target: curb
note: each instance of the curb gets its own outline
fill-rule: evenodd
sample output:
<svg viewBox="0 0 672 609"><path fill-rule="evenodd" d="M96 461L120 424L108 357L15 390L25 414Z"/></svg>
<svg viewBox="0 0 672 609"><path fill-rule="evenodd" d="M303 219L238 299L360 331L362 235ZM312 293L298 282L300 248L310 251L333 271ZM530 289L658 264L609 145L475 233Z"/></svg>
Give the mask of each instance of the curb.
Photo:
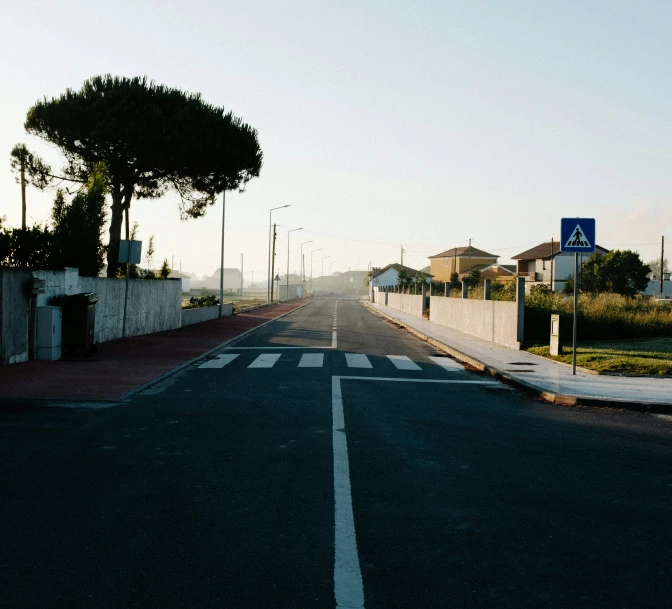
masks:
<svg viewBox="0 0 672 609"><path fill-rule="evenodd" d="M178 366L143 385L134 389L120 397L116 402L126 401L138 394L162 382L168 378L197 362L206 359L211 355L222 349L224 347L256 331L265 326L294 312L299 309L311 304L311 300L283 314L228 340L200 355L190 360L179 365Z"/></svg>
<svg viewBox="0 0 672 609"><path fill-rule="evenodd" d="M614 409L624 409L647 413L672 414L672 404L612 400L608 400L586 396L553 393L522 380L513 377L498 369L464 353L423 333L391 315L370 306L367 301L360 301L363 306L373 313L387 318L428 343L448 353L461 362L466 363L483 372L503 383L524 391L532 396L550 403L567 406L585 406Z"/></svg>

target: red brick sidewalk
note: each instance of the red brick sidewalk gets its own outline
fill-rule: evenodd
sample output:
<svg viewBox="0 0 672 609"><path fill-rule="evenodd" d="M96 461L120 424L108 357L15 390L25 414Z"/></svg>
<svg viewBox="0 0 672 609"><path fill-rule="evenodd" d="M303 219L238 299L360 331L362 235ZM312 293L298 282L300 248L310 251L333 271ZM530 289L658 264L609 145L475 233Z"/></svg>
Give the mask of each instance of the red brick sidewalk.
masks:
<svg viewBox="0 0 672 609"><path fill-rule="evenodd" d="M33 398L91 400L117 400L131 391L146 384L173 369L242 334L303 305L307 300L279 304L224 318L163 332L107 342L98 345L98 353L91 358L74 361L37 361L0 366L0 398Z"/></svg>

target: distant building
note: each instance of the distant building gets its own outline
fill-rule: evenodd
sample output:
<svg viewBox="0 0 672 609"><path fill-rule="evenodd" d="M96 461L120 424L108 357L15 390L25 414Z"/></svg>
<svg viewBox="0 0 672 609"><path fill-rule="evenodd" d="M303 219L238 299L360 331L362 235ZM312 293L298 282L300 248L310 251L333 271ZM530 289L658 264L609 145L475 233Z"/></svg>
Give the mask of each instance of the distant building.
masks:
<svg viewBox="0 0 672 609"><path fill-rule="evenodd" d="M446 282L450 281L452 273L457 272L461 279L465 276L472 270L477 270L482 271L496 263L499 256L492 254L471 246L454 248L429 257L431 273L436 281Z"/></svg>
<svg viewBox="0 0 672 609"><path fill-rule="evenodd" d="M525 278L526 286L541 283L548 284L555 291L561 291L567 281L574 277L574 254L570 252L560 252L560 242L549 242L542 243L511 258L518 261L516 276ZM599 255L607 254L609 250L598 245L595 252ZM580 259L586 260L591 254L579 254ZM551 281L551 269L553 269L553 277Z"/></svg>
<svg viewBox="0 0 672 609"><path fill-rule="evenodd" d="M381 268L374 268L372 274L372 284L374 288L387 287L391 287L399 285L399 272L403 269L407 271L409 275L414 276L421 272L415 269L395 263L393 263ZM431 275L427 275L427 283L431 283L432 277Z"/></svg>

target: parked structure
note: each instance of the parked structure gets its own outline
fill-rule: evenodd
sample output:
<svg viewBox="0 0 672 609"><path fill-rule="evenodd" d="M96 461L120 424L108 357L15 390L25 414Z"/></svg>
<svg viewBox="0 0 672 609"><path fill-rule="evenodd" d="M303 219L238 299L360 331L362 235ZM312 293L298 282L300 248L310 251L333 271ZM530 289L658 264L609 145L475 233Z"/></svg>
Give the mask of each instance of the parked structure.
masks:
<svg viewBox="0 0 672 609"><path fill-rule="evenodd" d="M452 273L457 272L461 279L465 277L471 270L477 270L482 271L490 267L496 263L499 256L492 254L471 246L454 248L433 256L429 256L430 262L431 273L436 281L446 282L450 281Z"/></svg>
<svg viewBox="0 0 672 609"><path fill-rule="evenodd" d="M542 243L511 258L517 261L517 276L525 278L528 289L531 285L543 283L548 285L555 291L561 291L567 281L574 277L574 254L569 252L560 252L560 242L549 242ZM604 255L610 251L598 245L595 252L599 255ZM580 259L587 260L589 254L579 254ZM551 270L553 275L551 279Z"/></svg>

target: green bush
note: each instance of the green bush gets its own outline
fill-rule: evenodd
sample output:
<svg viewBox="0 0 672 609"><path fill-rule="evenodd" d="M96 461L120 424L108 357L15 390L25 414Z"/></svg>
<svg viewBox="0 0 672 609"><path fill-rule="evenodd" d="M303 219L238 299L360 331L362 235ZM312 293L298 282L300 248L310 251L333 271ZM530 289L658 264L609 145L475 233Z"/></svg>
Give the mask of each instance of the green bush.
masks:
<svg viewBox="0 0 672 609"><path fill-rule="evenodd" d="M219 299L214 295L208 295L200 297L191 297L188 304L185 305L181 308L188 309L205 307L214 306L218 306L220 303Z"/></svg>
<svg viewBox="0 0 672 609"><path fill-rule="evenodd" d="M581 340L604 340L672 336L672 308L661 305L651 298L639 296L631 297L614 294L580 294L578 304L578 335ZM572 341L573 298L566 295L538 290L533 290L526 296L525 311L525 341L548 343L550 330L550 314L560 314L561 337L565 342Z"/></svg>

